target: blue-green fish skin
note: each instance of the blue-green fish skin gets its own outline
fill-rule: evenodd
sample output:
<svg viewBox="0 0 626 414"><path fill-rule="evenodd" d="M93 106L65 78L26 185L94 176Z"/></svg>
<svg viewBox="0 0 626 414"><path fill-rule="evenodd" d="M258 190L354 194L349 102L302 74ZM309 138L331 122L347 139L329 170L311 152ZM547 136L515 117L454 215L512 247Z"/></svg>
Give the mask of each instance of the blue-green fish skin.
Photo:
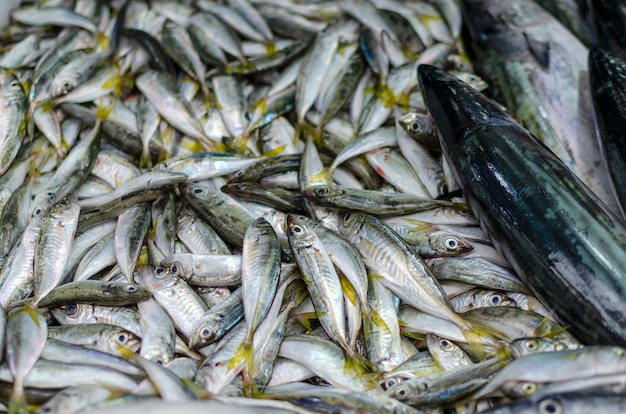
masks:
<svg viewBox="0 0 626 414"><path fill-rule="evenodd" d="M543 303L551 308L576 336L588 343L624 345L626 341L626 272L626 229L621 222L555 155L484 96L433 66L420 65L418 75L428 106L438 128L443 149L470 206L505 257Z"/></svg>

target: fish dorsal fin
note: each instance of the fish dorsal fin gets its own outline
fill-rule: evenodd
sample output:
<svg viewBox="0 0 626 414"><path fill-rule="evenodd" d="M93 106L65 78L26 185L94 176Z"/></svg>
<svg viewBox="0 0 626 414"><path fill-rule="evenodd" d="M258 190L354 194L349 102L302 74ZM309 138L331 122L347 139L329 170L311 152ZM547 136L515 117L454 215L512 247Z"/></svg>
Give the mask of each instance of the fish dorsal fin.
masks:
<svg viewBox="0 0 626 414"><path fill-rule="evenodd" d="M550 55L550 42L547 40L537 38L528 32L524 32L524 37L531 53L539 63L542 66L547 69L549 67Z"/></svg>

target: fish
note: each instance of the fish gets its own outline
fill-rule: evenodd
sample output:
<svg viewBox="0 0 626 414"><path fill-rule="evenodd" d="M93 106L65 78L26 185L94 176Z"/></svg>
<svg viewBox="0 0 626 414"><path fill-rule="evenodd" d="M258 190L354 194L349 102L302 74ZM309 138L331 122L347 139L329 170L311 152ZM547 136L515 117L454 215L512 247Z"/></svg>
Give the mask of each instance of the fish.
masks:
<svg viewBox="0 0 626 414"><path fill-rule="evenodd" d="M623 298L626 287L618 269L626 266L623 254L626 230L618 217L602 203L554 154L484 96L435 67L423 65L418 68L421 85L444 144L444 150L469 203L480 216L486 231L500 235L496 243L512 266L543 303L551 307L575 335L595 343L622 345L626 339L623 322L626 314ZM456 125L455 130L446 125Z"/></svg>
<svg viewBox="0 0 626 414"><path fill-rule="evenodd" d="M560 351L612 351L584 328L575 329L546 300L542 306L514 263L500 253L500 238L512 234L484 225L488 222L460 178L442 135L446 133L429 104L429 90L416 75L417 65L435 65L465 85L497 96L498 84L483 72L485 65L464 49L471 39L460 31L462 8L453 0L405 3L392 0L354 0L324 3L275 0L93 2L16 5L3 32L0 53L0 117L6 127L0 137L0 329L0 402L10 411L210 410L240 412L368 411L406 413L451 410L462 412L504 407L508 400L479 395L493 373L545 350L561 369ZM580 374L562 382L507 381L495 391L509 398L545 398L557 392L617 391L624 380L614 374L591 378ZM529 30L524 40L533 60L554 66L557 52ZM553 95L587 91L583 72L579 83L559 87ZM518 249L522 261L537 260L538 251ZM562 309L569 287L564 292L554 303ZM339 189L344 201L325 197ZM456 107L460 112L472 104L462 100ZM507 206L496 213L504 215L517 211ZM503 102L513 114L517 105Z"/></svg>
<svg viewBox="0 0 626 414"><path fill-rule="evenodd" d="M463 3L463 16L471 34L470 39L477 52L485 51L477 61L488 82L498 88L503 104L511 109L518 122L551 149L592 191L615 212L617 207L615 197L604 179L607 175L595 134L586 59L588 51L582 43L553 17L534 2L517 1L504 4L486 0L468 0Z"/></svg>

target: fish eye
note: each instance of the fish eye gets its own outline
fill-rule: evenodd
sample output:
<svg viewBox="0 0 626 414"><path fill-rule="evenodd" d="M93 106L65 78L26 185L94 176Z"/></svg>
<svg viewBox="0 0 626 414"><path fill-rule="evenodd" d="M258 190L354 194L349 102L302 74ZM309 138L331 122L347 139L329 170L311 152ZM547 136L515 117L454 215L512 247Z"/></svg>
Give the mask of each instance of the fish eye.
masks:
<svg viewBox="0 0 626 414"><path fill-rule="evenodd" d="M162 359L157 359L155 362L160 365L163 365L164 363Z"/></svg>
<svg viewBox="0 0 626 414"><path fill-rule="evenodd" d="M50 407L45 407L40 410L40 411L44 413L48 413L52 412L52 408Z"/></svg>
<svg viewBox="0 0 626 414"><path fill-rule="evenodd" d="M129 292L135 292L137 289L138 288L134 285L129 285L126 287L126 291Z"/></svg>
<svg viewBox="0 0 626 414"><path fill-rule="evenodd" d="M43 211L39 208L38 208L34 211L33 216L39 216L42 212Z"/></svg>
<svg viewBox="0 0 626 414"><path fill-rule="evenodd" d="M527 340L525 344L526 349L531 352L536 350L538 346L538 344L536 340Z"/></svg>
<svg viewBox="0 0 626 414"><path fill-rule="evenodd" d="M297 225L293 225L295 226L292 226L292 232L295 234L300 234L305 231L304 230L301 226Z"/></svg>
<svg viewBox="0 0 626 414"><path fill-rule="evenodd" d="M453 348L453 344L446 339L441 339L439 342L440 346L445 350L449 350Z"/></svg>
<svg viewBox="0 0 626 414"><path fill-rule="evenodd" d="M407 396L408 395L408 391L406 387L402 387L395 392L395 397L398 398L403 398Z"/></svg>
<svg viewBox="0 0 626 414"><path fill-rule="evenodd" d="M63 199L57 203L57 206L62 209L67 209L70 205L71 204L67 199Z"/></svg>
<svg viewBox="0 0 626 414"><path fill-rule="evenodd" d="M9 85L11 88L15 88L15 87L19 86L19 84L16 80L12 80Z"/></svg>
<svg viewBox="0 0 626 414"><path fill-rule="evenodd" d="M493 305L498 305L500 303L501 299L499 295L493 295L491 299L492 306Z"/></svg>
<svg viewBox="0 0 626 414"><path fill-rule="evenodd" d="M117 342L121 344L125 344L128 340L129 339L127 335L123 333L122 333L118 335L117 334L116 340L117 338Z"/></svg>
<svg viewBox="0 0 626 414"><path fill-rule="evenodd" d="M205 338L209 337L210 333L210 330L208 328L204 328L201 332L201 336L204 338Z"/></svg>
<svg viewBox="0 0 626 414"><path fill-rule="evenodd" d="M79 309L79 307L75 304L69 304L71 305L67 305L62 308L65 314L69 316L74 316L78 313Z"/></svg>
<svg viewBox="0 0 626 414"><path fill-rule="evenodd" d="M181 268L181 266L177 263L175 263L171 265L169 269L171 273L175 275L179 275Z"/></svg>
<svg viewBox="0 0 626 414"><path fill-rule="evenodd" d="M157 267L154 269L154 273L158 276L160 276L166 273L165 269L162 267Z"/></svg>
<svg viewBox="0 0 626 414"><path fill-rule="evenodd" d="M385 384L387 388L390 388L396 385L397 383L395 379L391 378L387 380L386 380Z"/></svg>
<svg viewBox="0 0 626 414"><path fill-rule="evenodd" d="M328 189L327 187L323 187L316 190L316 194L319 196L323 196L328 193Z"/></svg>
<svg viewBox="0 0 626 414"><path fill-rule="evenodd" d="M449 237L451 238L447 238L444 240L444 244L446 248L452 250L457 248L458 246L458 242L455 238Z"/></svg>
<svg viewBox="0 0 626 414"><path fill-rule="evenodd" d="M352 217L352 213L346 213L343 217L343 221L344 223L348 223Z"/></svg>
<svg viewBox="0 0 626 414"><path fill-rule="evenodd" d="M411 127L413 131L417 131L418 130L420 125L419 124L417 121L413 121L415 122L411 123Z"/></svg>
<svg viewBox="0 0 626 414"><path fill-rule="evenodd" d="M560 414L563 412L563 408L561 404L557 401L553 399L549 398L548 399L542 400L539 404L539 412L543 414Z"/></svg>
<svg viewBox="0 0 626 414"><path fill-rule="evenodd" d="M522 391L523 391L525 395L531 395L535 393L537 388L536 384L532 383L524 383L522 386Z"/></svg>
<svg viewBox="0 0 626 414"><path fill-rule="evenodd" d="M196 194L200 194L204 191L200 188L197 188L197 187L193 189L193 193Z"/></svg>

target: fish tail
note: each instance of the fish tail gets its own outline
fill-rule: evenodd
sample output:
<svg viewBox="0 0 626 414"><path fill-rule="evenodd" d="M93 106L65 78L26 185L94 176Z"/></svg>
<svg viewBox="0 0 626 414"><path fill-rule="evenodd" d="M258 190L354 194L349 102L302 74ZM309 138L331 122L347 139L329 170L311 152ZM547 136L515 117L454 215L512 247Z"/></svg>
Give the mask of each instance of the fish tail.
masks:
<svg viewBox="0 0 626 414"><path fill-rule="evenodd" d="M9 402L8 411L9 414L25 414L29 413L29 411L25 393L21 381L17 382L17 380L14 384L13 391L10 398Z"/></svg>
<svg viewBox="0 0 626 414"><path fill-rule="evenodd" d="M313 142L317 148L321 148L323 144L323 124L320 123L313 131Z"/></svg>
<svg viewBox="0 0 626 414"><path fill-rule="evenodd" d="M332 178L333 180L332 172L329 167L323 169L318 173L313 176L310 181L313 182L317 183L321 183L322 182L327 184L328 185L332 184Z"/></svg>
<svg viewBox="0 0 626 414"><path fill-rule="evenodd" d="M254 349L253 345L252 334L250 334L244 342L243 347L243 356L246 362L246 369L251 375L254 369Z"/></svg>
<svg viewBox="0 0 626 414"><path fill-rule="evenodd" d="M113 108L114 107L117 100L113 100L111 104L107 106L107 104L106 106L101 98L98 102L96 112L96 117L97 121L102 121L106 119Z"/></svg>
<svg viewBox="0 0 626 414"><path fill-rule="evenodd" d="M250 136L248 132L246 131L240 135L235 138L229 148L233 151L238 154L245 154L247 149L248 143Z"/></svg>
<svg viewBox="0 0 626 414"><path fill-rule="evenodd" d="M259 392L258 388L254 379L254 350L252 333L250 333L245 340L243 344L243 359L245 359L245 364L242 373L242 388L245 396L252 397L258 394Z"/></svg>
<svg viewBox="0 0 626 414"><path fill-rule="evenodd" d="M300 314L297 318L298 322L309 331L309 332L313 330L313 327L311 323L312 320L318 320L318 315L314 312L305 312Z"/></svg>
<svg viewBox="0 0 626 414"><path fill-rule="evenodd" d="M465 321L463 325L458 325L461 330L463 335L471 349L478 358L480 360L486 360L486 347L493 347L497 349L500 346L496 337L501 337L502 334L498 335L498 333L491 329L484 326L462 320Z"/></svg>
<svg viewBox="0 0 626 414"><path fill-rule="evenodd" d="M103 50L111 49L111 39L104 33L98 32L97 35L97 41L98 49Z"/></svg>
<svg viewBox="0 0 626 414"><path fill-rule="evenodd" d="M246 351L246 344L247 340L246 340L239 346L233 355L233 356L229 362L227 367L230 371L241 363L245 361L246 353L250 351Z"/></svg>
<svg viewBox="0 0 626 414"><path fill-rule="evenodd" d="M277 47L274 39L270 39L272 40L268 40L265 45L266 47L266 55L267 57L271 57L275 55L277 51Z"/></svg>
<svg viewBox="0 0 626 414"><path fill-rule="evenodd" d="M372 372L372 364L367 358L360 354L350 349L346 350L346 357L344 365L344 372L349 373L357 373L359 376L367 374Z"/></svg>
<svg viewBox="0 0 626 414"><path fill-rule="evenodd" d="M139 168L152 168L152 160L150 155L149 150L144 149L140 157L139 164Z"/></svg>
<svg viewBox="0 0 626 414"><path fill-rule="evenodd" d="M285 150L286 146L287 145L281 145L277 147L262 154L261 156L264 157L271 157L279 155Z"/></svg>

